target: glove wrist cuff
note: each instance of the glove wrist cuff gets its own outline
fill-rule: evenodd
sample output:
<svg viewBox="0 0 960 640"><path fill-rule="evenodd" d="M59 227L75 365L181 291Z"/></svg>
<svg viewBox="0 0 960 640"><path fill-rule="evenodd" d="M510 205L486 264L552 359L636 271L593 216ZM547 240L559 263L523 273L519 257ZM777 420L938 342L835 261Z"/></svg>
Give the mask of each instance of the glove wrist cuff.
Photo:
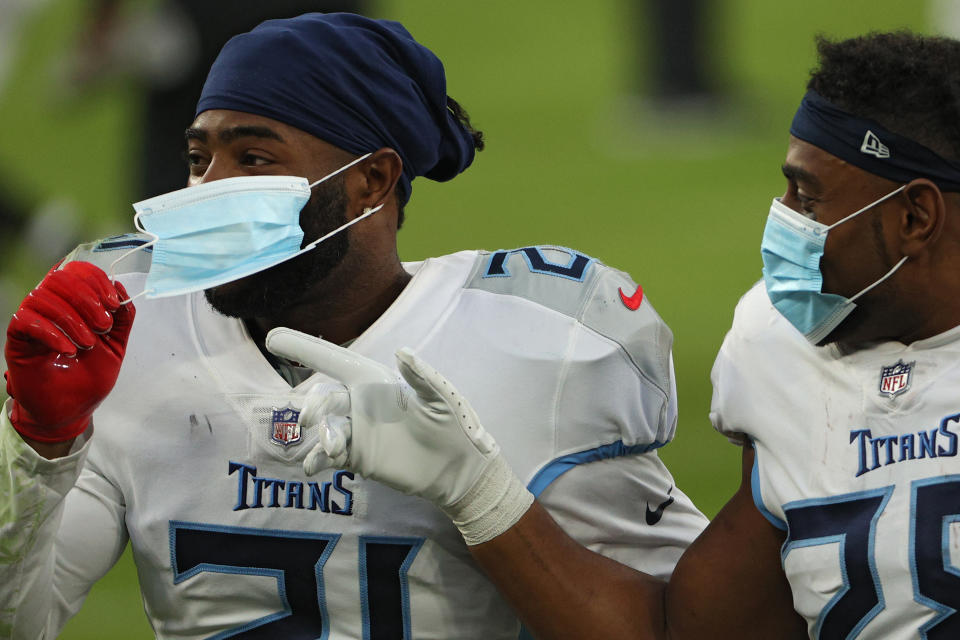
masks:
<svg viewBox="0 0 960 640"><path fill-rule="evenodd" d="M511 469L502 455L497 455L490 462L475 485L462 498L442 509L459 529L466 543L472 546L491 540L513 526L529 508L533 502L534 498Z"/></svg>
<svg viewBox="0 0 960 640"><path fill-rule="evenodd" d="M10 421L16 431L22 436L42 443L60 443L72 440L85 431L90 422L90 415L85 415L72 421L53 426L40 424L14 399L11 404Z"/></svg>

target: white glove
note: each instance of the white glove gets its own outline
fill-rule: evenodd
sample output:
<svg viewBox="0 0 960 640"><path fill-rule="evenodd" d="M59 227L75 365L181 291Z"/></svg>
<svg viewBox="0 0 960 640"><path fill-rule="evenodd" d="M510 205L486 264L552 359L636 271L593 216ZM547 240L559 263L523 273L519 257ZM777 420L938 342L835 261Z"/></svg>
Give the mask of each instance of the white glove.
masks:
<svg viewBox="0 0 960 640"><path fill-rule="evenodd" d="M276 328L267 335L266 346L271 353L303 364L343 383L348 391L331 391L325 385L320 393L307 393L300 416L301 426L320 425L319 442L305 459L304 470L309 476L327 466L347 469L408 494L425 498L444 511L458 527L468 544L478 544L495 537L514 524L532 504L533 497L508 466L493 438L484 429L471 406L444 377L406 348L395 353L403 383L390 368L339 346L287 328Z"/></svg>

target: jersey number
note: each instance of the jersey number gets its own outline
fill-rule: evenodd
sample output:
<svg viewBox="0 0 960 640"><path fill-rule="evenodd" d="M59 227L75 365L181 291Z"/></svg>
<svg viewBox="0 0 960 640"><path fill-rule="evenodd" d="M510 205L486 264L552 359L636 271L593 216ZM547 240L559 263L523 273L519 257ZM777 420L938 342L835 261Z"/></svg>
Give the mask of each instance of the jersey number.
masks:
<svg viewBox="0 0 960 640"><path fill-rule="evenodd" d="M882 587L877 574L874 551L877 521L893 491L891 487L784 506L790 532L783 549L784 558L794 548L839 543L841 570L845 585L824 607L814 629L814 637L854 639L885 606ZM960 637L960 616L953 616L960 607L960 570L953 565L950 556L951 523L960 522L960 476L953 475L912 482L910 552L914 599L937 612L935 617L919 629L922 639L937 640Z"/></svg>
<svg viewBox="0 0 960 640"><path fill-rule="evenodd" d="M492 254L486 270L483 277L509 277L510 274L506 266L506 261L509 255L515 253L521 254L524 258L530 271L534 273L556 276L580 282L584 280L588 268L593 261L590 257L572 250L558 247L549 247L549 249L566 254L570 258L566 264L551 262L544 254L540 247L524 247L524 248L507 251L499 251Z"/></svg>
<svg viewBox="0 0 960 640"><path fill-rule="evenodd" d="M246 640L279 638L302 639L328 638L330 626L325 603L323 569L340 536L329 534L228 527L185 522L170 522L171 556L175 585L203 572L276 577L279 594L284 610L215 635L212 639L233 638ZM423 539L360 536L360 592L364 640L381 640L411 637L407 571L422 543Z"/></svg>

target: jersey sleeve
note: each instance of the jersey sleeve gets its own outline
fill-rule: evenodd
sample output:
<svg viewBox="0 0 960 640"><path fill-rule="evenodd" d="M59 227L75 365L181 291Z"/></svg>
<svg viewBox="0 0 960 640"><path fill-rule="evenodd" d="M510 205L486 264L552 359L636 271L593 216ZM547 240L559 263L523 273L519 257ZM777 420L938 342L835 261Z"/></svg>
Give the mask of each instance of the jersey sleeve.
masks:
<svg viewBox="0 0 960 640"><path fill-rule="evenodd" d="M39 456L14 431L4 408L0 413L0 465L4 485L0 497L0 637L31 639L56 636L68 618L77 612L94 582L105 574L119 557L128 540L123 526L124 508L118 491L86 464L92 428L80 437L69 455L55 460L47 460Z"/></svg>
<svg viewBox="0 0 960 640"><path fill-rule="evenodd" d="M642 293L639 287L624 273L602 266L586 295L564 357L562 380L558 392L555 444L556 458L541 468L529 485L536 496L555 479L577 465L652 451L668 443L673 438L677 418L675 385L671 351L673 335Z"/></svg>
<svg viewBox="0 0 960 640"><path fill-rule="evenodd" d="M560 477L541 493L538 500L569 535L588 548L628 566L662 579L669 578L680 556L707 525L708 520L675 484L672 476L655 451L644 454L625 456L578 465Z"/></svg>
<svg viewBox="0 0 960 640"><path fill-rule="evenodd" d="M784 374L779 362L790 361L784 346L804 338L800 333L784 326L786 322L771 304L762 281L755 284L739 301L735 310L732 326L725 337L711 371L712 393L710 419L714 428L735 444L742 445L751 437L745 425L758 423L753 418L754 408L749 389L767 388Z"/></svg>
<svg viewBox="0 0 960 640"><path fill-rule="evenodd" d="M710 401L710 423L733 444L743 445L750 439L744 428L750 409L750 398L746 390L752 386L749 378L755 378L759 367L770 364L755 362L755 353L764 353L765 349L758 349L756 343L765 341L768 333L766 329L775 319L777 312L770 303L762 281L755 284L739 301L733 315L733 324L724 339L710 373L710 381L713 386L713 394ZM776 345L770 345L769 349L777 349ZM766 352L770 357L776 352Z"/></svg>
<svg viewBox="0 0 960 640"><path fill-rule="evenodd" d="M724 341L712 367L711 374L712 392L711 407L709 416L711 423L716 430L725 436L732 443L742 447L747 441L747 436L729 418L730 395L737 389L743 389L742 380L738 381L738 373L735 360L731 358L731 342L736 339L728 334Z"/></svg>
<svg viewBox="0 0 960 640"><path fill-rule="evenodd" d="M676 394L672 357L672 333L640 288L626 273L607 267L602 267L580 315L580 332L567 359L569 369L562 391L562 414L573 414L579 408L586 409L584 413L606 415L606 421L616 426L619 438L626 447L659 447L673 439L677 419ZM589 426L575 426L575 430L589 434Z"/></svg>
<svg viewBox="0 0 960 640"><path fill-rule="evenodd" d="M542 469L531 484L533 492L567 533L592 550L639 570L661 578L668 578L683 551L707 525L707 519L675 485L671 474L656 453L674 437L677 419L677 399L672 357L672 334L638 285L625 273L603 266L580 314L580 325L570 348L558 408L558 450L565 453Z"/></svg>

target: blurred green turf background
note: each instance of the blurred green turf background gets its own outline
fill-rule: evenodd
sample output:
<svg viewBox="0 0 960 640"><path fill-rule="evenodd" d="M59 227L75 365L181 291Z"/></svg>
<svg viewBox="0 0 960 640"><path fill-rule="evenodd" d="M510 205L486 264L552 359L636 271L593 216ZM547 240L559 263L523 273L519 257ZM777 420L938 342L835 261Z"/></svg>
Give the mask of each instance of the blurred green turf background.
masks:
<svg viewBox="0 0 960 640"><path fill-rule="evenodd" d="M928 3L918 0L804 0L716 0L712 10L713 63L734 105L723 118L694 120L646 117L633 98L644 82L644 61L636 56L642 34L627 0L597 0L579 3L549 1L381 0L374 15L399 20L446 62L449 93L468 109L475 124L486 132L488 147L465 174L444 185L418 179L401 239L402 257L413 260L466 248L504 248L547 243L576 247L632 274L674 331L681 425L675 443L661 451L681 486L709 516L715 514L739 481L738 452L709 426L710 368L739 296L760 276L758 245L770 199L783 190L779 168L785 148L788 124L814 61L813 34L842 36L901 27L934 32ZM109 81L92 94L70 97L57 90L51 70L68 50L89 6L82 0L53 0L30 21L22 39L21 57L0 98L0 172L26 202L65 196L81 211L86 239L131 230L132 170L138 138L138 92L131 82ZM153 637L143 613L130 553L92 592L81 614L69 623L61 637L73 640ZM3 275L18 300L48 267L16 247Z"/></svg>

